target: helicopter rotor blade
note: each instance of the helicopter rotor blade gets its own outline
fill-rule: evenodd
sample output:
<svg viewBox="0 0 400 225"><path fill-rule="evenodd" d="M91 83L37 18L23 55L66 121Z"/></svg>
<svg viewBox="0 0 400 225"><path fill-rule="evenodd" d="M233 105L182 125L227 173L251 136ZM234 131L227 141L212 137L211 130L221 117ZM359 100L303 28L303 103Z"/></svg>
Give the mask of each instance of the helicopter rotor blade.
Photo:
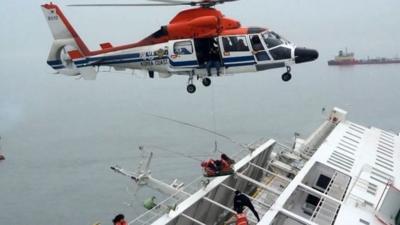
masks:
<svg viewBox="0 0 400 225"><path fill-rule="evenodd" d="M127 7L140 6L138 7L145 6L195 6L199 5L204 7L213 6L217 4L222 4L226 2L230 2L237 1L239 0L210 0L190 1L168 0L149 0L147 1L156 2L160 2L158 3L132 3L134 4L128 3L124 4L104 3L100 3L78 4L70 4L66 6L77 7Z"/></svg>
<svg viewBox="0 0 400 225"><path fill-rule="evenodd" d="M197 2L193 1L187 1L171 0L149 0L147 1L158 2L166 4L168 3L169 4L182 4L194 6L197 5Z"/></svg>
<svg viewBox="0 0 400 225"><path fill-rule="evenodd" d="M173 0L146 0L149 1L157 2L170 3L190 3L194 4L217 3L221 3L228 2L239 1L237 0L195 0L191 1Z"/></svg>
<svg viewBox="0 0 400 225"><path fill-rule="evenodd" d="M201 0L195 1L197 0L192 1L188 1L170 0L147 0L150 1L166 3L176 4L181 3L185 3L192 6L200 5L201 6L213 6L217 4L222 4L226 2L230 2L237 1L239 0Z"/></svg>
<svg viewBox="0 0 400 225"><path fill-rule="evenodd" d="M133 7L150 6L175 6L186 5L190 5L188 4L183 3L175 4L160 4L162 3L156 4L148 4L145 3L141 4L71 4L66 6L73 7Z"/></svg>

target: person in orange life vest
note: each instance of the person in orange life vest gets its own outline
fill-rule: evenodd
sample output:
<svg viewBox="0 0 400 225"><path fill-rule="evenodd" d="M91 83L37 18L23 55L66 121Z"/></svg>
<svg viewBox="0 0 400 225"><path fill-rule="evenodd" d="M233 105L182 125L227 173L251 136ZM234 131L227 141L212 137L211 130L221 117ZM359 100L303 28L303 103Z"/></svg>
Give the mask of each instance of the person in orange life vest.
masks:
<svg viewBox="0 0 400 225"><path fill-rule="evenodd" d="M236 225L247 225L249 224L247 218L246 214L244 213L243 212L243 208L236 210L236 212L235 217L231 217L229 220L224 223L224 225L228 225L233 223L236 222Z"/></svg>
<svg viewBox="0 0 400 225"><path fill-rule="evenodd" d="M217 169L217 171L223 172L227 172L231 170L231 165L234 164L235 161L229 158L226 154L222 153L221 155L221 159L219 160L215 160L215 164Z"/></svg>
<svg viewBox="0 0 400 225"><path fill-rule="evenodd" d="M242 213L237 213L236 216L236 225L248 225L248 222L247 217L245 213L241 212Z"/></svg>
<svg viewBox="0 0 400 225"><path fill-rule="evenodd" d="M118 214L112 221L114 225L126 225L129 224L125 221L124 216L123 214Z"/></svg>
<svg viewBox="0 0 400 225"><path fill-rule="evenodd" d="M224 160L225 161L230 165L234 164L235 162L233 159L229 158L226 154L222 153L221 156L221 160Z"/></svg>
<svg viewBox="0 0 400 225"><path fill-rule="evenodd" d="M211 159L207 159L209 160L202 161L201 165L204 169L208 176L209 175L215 175L217 172L217 167L215 161Z"/></svg>
<svg viewBox="0 0 400 225"><path fill-rule="evenodd" d="M226 172L231 170L231 165L226 161L222 159L218 160L215 160L215 164L218 172Z"/></svg>

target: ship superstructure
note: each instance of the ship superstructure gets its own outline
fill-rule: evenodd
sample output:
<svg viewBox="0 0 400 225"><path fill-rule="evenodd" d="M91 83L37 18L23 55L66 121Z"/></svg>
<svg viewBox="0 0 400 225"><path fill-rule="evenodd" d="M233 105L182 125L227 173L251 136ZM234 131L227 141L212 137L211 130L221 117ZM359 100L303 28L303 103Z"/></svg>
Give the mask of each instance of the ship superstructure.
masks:
<svg viewBox="0 0 400 225"><path fill-rule="evenodd" d="M174 224L183 225L189 224L198 225L222 224L234 215L233 206L234 191L239 190L246 194L252 201L261 218L259 223L251 212L247 212L250 224L296 225L309 224L334 225L361 224L383 224L400 225L400 219L400 138L398 134L373 127L366 127L346 120L347 111L335 108L317 130L306 139L297 138L294 145L290 147L279 143L272 139L263 139L237 154L235 167L235 174L211 179L200 177L188 185L168 186L168 192L174 194L128 224Z"/></svg>
<svg viewBox="0 0 400 225"><path fill-rule="evenodd" d="M353 52L348 52L346 48L346 51L340 50L337 56L332 60L328 60L328 65L333 66L357 65L380 64L395 64L400 63L400 58L398 57L390 58L380 57L374 58L360 59L356 59Z"/></svg>
<svg viewBox="0 0 400 225"><path fill-rule="evenodd" d="M328 65L352 65L356 64L356 60L354 57L354 53L352 52L348 52L347 49L345 51L341 50L339 52L337 56L335 56L334 60L330 60L328 61Z"/></svg>

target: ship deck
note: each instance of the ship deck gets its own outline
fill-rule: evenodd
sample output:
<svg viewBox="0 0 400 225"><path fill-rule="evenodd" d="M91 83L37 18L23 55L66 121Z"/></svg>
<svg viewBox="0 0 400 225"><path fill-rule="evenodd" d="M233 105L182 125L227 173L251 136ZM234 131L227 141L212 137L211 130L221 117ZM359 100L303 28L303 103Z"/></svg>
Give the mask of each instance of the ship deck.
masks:
<svg viewBox="0 0 400 225"><path fill-rule="evenodd" d="M236 174L210 179L200 177L155 207L128 224L173 224L177 225L196 224L222 224L234 215L233 206L234 191L239 190L246 194L252 201L261 218L260 224L288 225L317 224L325 225L332 224L395 224L395 220L400 218L400 184L398 178L400 174L400 138L398 134L371 127L367 127L345 120L347 112L339 109L334 109L329 118L306 140L298 140L294 149L278 143L272 139L258 143L253 146L254 151L242 150L237 157L237 162L234 167ZM251 211L246 211L250 224L258 224Z"/></svg>

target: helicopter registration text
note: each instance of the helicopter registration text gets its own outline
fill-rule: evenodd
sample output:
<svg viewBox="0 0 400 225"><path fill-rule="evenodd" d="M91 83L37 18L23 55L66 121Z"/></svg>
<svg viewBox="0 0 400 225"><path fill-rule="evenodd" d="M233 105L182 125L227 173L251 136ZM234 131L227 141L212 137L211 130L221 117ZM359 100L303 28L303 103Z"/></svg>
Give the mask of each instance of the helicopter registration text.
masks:
<svg viewBox="0 0 400 225"><path fill-rule="evenodd" d="M141 62L141 66L147 66L162 65L168 64L168 59L158 59L152 60L148 59L146 60Z"/></svg>

